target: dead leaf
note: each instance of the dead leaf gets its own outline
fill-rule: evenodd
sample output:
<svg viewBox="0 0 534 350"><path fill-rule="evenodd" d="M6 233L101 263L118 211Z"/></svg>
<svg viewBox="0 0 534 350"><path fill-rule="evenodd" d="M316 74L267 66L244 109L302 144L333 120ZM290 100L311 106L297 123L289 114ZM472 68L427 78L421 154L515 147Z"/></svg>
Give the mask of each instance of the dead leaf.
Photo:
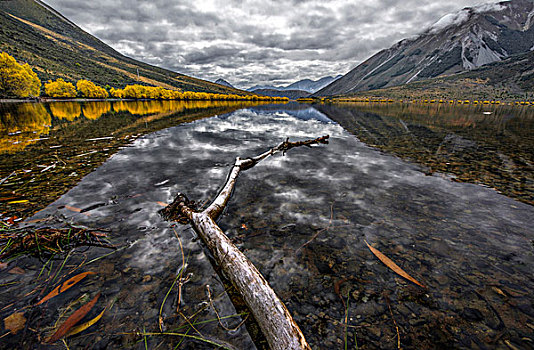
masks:
<svg viewBox="0 0 534 350"><path fill-rule="evenodd" d="M71 211L80 213L82 210L82 209L75 207L67 205L66 205L63 207Z"/></svg>
<svg viewBox="0 0 534 350"><path fill-rule="evenodd" d="M100 296L99 292L91 301L84 305L73 313L57 330L46 342L49 343L53 343L55 342L64 336L93 308L97 301Z"/></svg>
<svg viewBox="0 0 534 350"><path fill-rule="evenodd" d="M494 286L491 287L493 291L494 291L498 294L499 294L504 297L507 297L507 295L500 289Z"/></svg>
<svg viewBox="0 0 534 350"><path fill-rule="evenodd" d="M10 330L12 334L16 334L16 333L24 328L26 323L26 319L23 312L18 312L20 313L16 313L9 316L4 319L4 326L6 330Z"/></svg>
<svg viewBox="0 0 534 350"><path fill-rule="evenodd" d="M0 262L0 269L4 269L7 268L8 264L9 263L6 263Z"/></svg>
<svg viewBox="0 0 534 350"><path fill-rule="evenodd" d="M77 334L85 330L93 325L101 319L107 308L104 308L104 309L101 313L91 320L87 322L73 328L66 334L67 337L70 336Z"/></svg>
<svg viewBox="0 0 534 350"><path fill-rule="evenodd" d="M95 274L97 273L89 271L87 272L81 273L69 279L60 285L58 286L35 305L39 305L67 290L79 282L88 275Z"/></svg>
<svg viewBox="0 0 534 350"><path fill-rule="evenodd" d="M248 230L248 226L247 228L246 224L243 223L241 226L242 229L247 230Z"/></svg>
<svg viewBox="0 0 534 350"><path fill-rule="evenodd" d="M399 275L412 282L424 288L426 288L426 286L425 286L412 277L397 265L390 259L379 251L371 246L367 241L364 241L373 254L388 267L392 270Z"/></svg>
<svg viewBox="0 0 534 350"><path fill-rule="evenodd" d="M157 205L158 204L161 206L165 207L169 204L159 201L157 201Z"/></svg>
<svg viewBox="0 0 534 350"><path fill-rule="evenodd" d="M13 274L17 274L22 275L26 273L26 271L19 267L16 267L12 268L12 269L8 271L8 273Z"/></svg>

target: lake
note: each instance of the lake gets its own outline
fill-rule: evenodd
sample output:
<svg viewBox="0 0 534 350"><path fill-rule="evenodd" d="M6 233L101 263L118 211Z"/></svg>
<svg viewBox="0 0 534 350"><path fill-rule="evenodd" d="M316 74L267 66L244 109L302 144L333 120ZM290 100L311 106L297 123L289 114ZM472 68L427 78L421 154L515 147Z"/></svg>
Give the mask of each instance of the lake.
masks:
<svg viewBox="0 0 534 350"><path fill-rule="evenodd" d="M0 269L0 318L4 318L25 307L26 329L2 338L3 348L51 348L40 344L65 310L102 293L89 319L106 309L100 321L82 333L65 339L70 348L161 348L210 349L217 345L231 349L265 348L265 344L251 321L235 330L247 313L236 301L193 231L187 226L164 221L157 212L181 191L202 205L215 197L236 157L255 156L286 139L301 140L330 134L330 144L310 149L301 147L268 159L240 175L236 189L219 225L260 271L287 306L313 348L369 348L396 349L399 341L405 349L470 348L532 348L534 344L534 275L533 139L534 111L531 107L414 105L410 104L276 105L192 104L145 101L2 105L2 216L5 221L16 216L34 220L26 225L78 225L109 230L109 239L117 249L83 247L42 260L36 257L19 257ZM69 277L88 270L96 273L43 305L29 307ZM417 287L387 268L366 246L367 241L428 288Z"/></svg>

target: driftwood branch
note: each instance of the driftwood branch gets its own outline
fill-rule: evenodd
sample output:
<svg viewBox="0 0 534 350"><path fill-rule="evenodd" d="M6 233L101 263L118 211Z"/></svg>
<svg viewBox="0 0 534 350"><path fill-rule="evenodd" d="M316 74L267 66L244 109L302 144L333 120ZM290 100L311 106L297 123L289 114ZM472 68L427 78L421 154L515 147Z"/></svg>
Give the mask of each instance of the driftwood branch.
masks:
<svg viewBox="0 0 534 350"><path fill-rule="evenodd" d="M310 349L301 330L295 322L286 307L253 264L246 257L231 241L217 225L216 221L229 201L238 176L240 172L251 168L264 159L279 152L283 153L295 147L306 146L310 147L317 144L328 144L328 135L312 140L293 142L286 141L264 153L252 158L241 159L237 158L225 184L215 200L204 211L196 211L194 202L188 200L184 194L178 194L173 203L161 210L162 216L168 220L191 224L194 229L210 251L216 263L240 294L252 313L272 349L286 350L291 349Z"/></svg>

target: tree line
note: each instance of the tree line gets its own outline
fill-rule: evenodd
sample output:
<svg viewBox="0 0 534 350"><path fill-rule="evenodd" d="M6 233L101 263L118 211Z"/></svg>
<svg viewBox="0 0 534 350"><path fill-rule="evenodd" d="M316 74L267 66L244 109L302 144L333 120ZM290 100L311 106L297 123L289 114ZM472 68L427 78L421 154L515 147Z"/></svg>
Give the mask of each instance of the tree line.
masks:
<svg viewBox="0 0 534 350"><path fill-rule="evenodd" d="M287 97L272 97L257 95L219 94L215 93L197 92L168 89L162 87L148 86L138 84L128 85L121 89L108 86L104 87L99 86L90 81L83 79L77 81L76 85L61 78L44 84L44 92L41 88L42 84L37 75L28 64L20 64L9 54L2 52L0 56L0 96L12 98L23 98L43 96L53 98L76 98L105 99L109 98L122 99L145 99L168 100L224 100L235 101L239 100L252 101L288 101Z"/></svg>

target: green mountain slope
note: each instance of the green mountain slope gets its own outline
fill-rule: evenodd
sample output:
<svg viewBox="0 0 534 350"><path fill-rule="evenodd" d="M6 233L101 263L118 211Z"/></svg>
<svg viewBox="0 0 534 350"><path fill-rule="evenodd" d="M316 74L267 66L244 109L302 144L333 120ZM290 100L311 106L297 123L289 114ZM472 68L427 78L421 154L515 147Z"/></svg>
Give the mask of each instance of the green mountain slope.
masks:
<svg viewBox="0 0 534 350"><path fill-rule="evenodd" d="M29 63L42 81L59 78L74 81L84 78L99 84L120 87L138 82L170 88L175 87L185 90L218 93L250 94L241 90L224 86L184 75L134 60L119 53L98 39L84 31L44 3L32 0L1 0L0 5L0 51L5 51L21 62Z"/></svg>

